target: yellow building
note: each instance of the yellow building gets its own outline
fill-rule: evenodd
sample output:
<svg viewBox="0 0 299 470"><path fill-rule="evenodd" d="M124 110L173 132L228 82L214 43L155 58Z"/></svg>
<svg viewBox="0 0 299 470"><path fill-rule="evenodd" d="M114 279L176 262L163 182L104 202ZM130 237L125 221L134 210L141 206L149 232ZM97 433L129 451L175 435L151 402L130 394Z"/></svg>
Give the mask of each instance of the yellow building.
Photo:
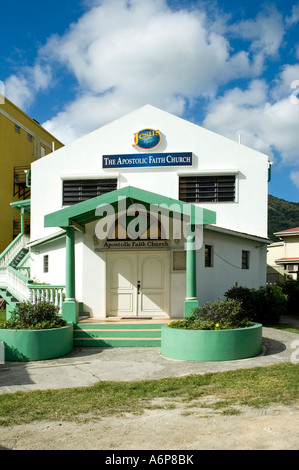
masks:
<svg viewBox="0 0 299 470"><path fill-rule="evenodd" d="M60 148L64 145L48 132L36 121L27 115L4 96L0 94L0 167L1 171L0 194L0 253L4 250L21 231L21 223L20 214L9 204L15 201L19 201L30 199L29 174L28 172L26 184L26 171L30 169L31 163L55 150ZM30 227L29 215L24 217L25 227L25 232L29 233Z"/></svg>
<svg viewBox="0 0 299 470"><path fill-rule="evenodd" d="M281 241L272 244L268 246L267 261L267 278L268 282L275 282L287 280L299 280L298 274L299 268L299 227L288 229L274 234L279 237Z"/></svg>

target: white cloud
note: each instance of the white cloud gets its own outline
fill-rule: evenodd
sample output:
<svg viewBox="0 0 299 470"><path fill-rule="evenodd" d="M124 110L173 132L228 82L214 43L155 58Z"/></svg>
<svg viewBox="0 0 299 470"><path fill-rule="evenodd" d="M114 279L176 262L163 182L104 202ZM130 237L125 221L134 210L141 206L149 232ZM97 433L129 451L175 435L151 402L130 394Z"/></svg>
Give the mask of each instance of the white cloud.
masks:
<svg viewBox="0 0 299 470"><path fill-rule="evenodd" d="M273 7L259 13L255 19L244 20L231 26L230 30L238 37L250 41L250 51L258 55L262 54L262 56L275 56L278 52L284 36L284 27L282 15Z"/></svg>
<svg viewBox="0 0 299 470"><path fill-rule="evenodd" d="M51 62L57 61L66 66L75 77L79 85L80 92L77 99L65 107L61 113L45 124L49 130L57 134L64 128L73 127L73 135L79 136L128 111L148 103L158 106L170 112L183 113L187 102L199 96L214 97L220 85L226 84L229 80L250 76L255 73L246 51L234 53L224 35L219 33L203 12L182 10L174 12L169 9L165 0L148 0L144 2L133 0L129 3L124 0L104 0L79 19L63 37L53 36L41 51L42 58ZM78 119L74 114L79 109L84 112ZM88 110L88 104L93 99L93 111Z"/></svg>
<svg viewBox="0 0 299 470"><path fill-rule="evenodd" d="M293 65L287 65L283 66L282 71L275 80L272 87L271 92L271 96L274 100L278 101L283 98L290 97L291 94L294 93L294 82L299 79L299 64L295 64Z"/></svg>
<svg viewBox="0 0 299 470"><path fill-rule="evenodd" d="M53 72L58 69L71 74L76 82L73 101L63 104L63 108L43 125L65 144L145 104L150 104L180 116L199 98L205 97L209 104L203 126L236 140L241 133L243 143L270 155L275 150L280 151L284 162L298 162L297 137L299 107L291 103L291 82L299 78L299 65L285 65L277 79L270 85L261 79L268 57L272 60L278 55L284 39L284 25L282 15L274 8L262 11L255 18L231 24L231 17L221 15L217 9L213 9L213 16L202 8L171 10L166 0L83 0L89 9L78 21L72 24L64 35L50 37L45 45L40 48L35 64L8 78L5 83L7 96L24 110L31 104L37 93L48 89L60 77ZM238 78L250 83L246 89L234 87L219 97L219 90ZM288 25L295 24L299 13L298 3L287 20ZM231 38L240 40L236 51L232 48Z"/></svg>
<svg viewBox="0 0 299 470"><path fill-rule="evenodd" d="M28 81L26 77L21 75L22 76L11 75L5 82L5 96L22 109L26 109L32 102L34 98L34 95L32 91L29 86Z"/></svg>
<svg viewBox="0 0 299 470"><path fill-rule="evenodd" d="M299 20L299 3L293 5L291 15L286 19L287 23L287 24L291 25L296 24Z"/></svg>
<svg viewBox="0 0 299 470"><path fill-rule="evenodd" d="M49 65L42 65L37 63L32 67L24 67L18 75L11 75L5 82L5 96L22 109L24 110L28 109L30 105L34 100L37 92L47 89L51 83L52 77L51 69Z"/></svg>
<svg viewBox="0 0 299 470"><path fill-rule="evenodd" d="M271 91L266 83L260 80L252 81L246 91L236 88L229 91L223 96L214 101L209 108L204 122L204 126L214 131L224 135L234 140L238 140L238 135L242 135L242 143L265 153L272 157L274 150L280 153L283 163L299 165L298 138L299 106L291 102L291 89L288 87L288 95L285 94L285 81L289 71L284 70L279 81L275 83L277 97L279 88L281 98L271 104L269 99Z"/></svg>
<svg viewBox="0 0 299 470"><path fill-rule="evenodd" d="M290 175L290 177L294 185L299 189L299 171L292 171Z"/></svg>

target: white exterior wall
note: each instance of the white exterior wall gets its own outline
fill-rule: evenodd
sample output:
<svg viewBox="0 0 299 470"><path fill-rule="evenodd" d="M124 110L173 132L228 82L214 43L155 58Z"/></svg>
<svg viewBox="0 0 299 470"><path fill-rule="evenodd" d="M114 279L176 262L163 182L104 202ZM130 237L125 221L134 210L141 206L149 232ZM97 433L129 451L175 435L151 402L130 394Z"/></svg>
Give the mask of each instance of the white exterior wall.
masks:
<svg viewBox="0 0 299 470"><path fill-rule="evenodd" d="M114 122L43 158L32 165L31 185L31 242L55 233L61 229L44 227L44 216L62 209L62 179L118 178L118 190L129 185L176 199L179 195L179 175L198 175L232 173L236 174L236 202L199 204L201 207L215 211L217 219L216 226L262 238L267 238L267 199L268 159L265 155L150 106L146 106ZM234 237L210 231L205 231L204 242L215 246L214 268L204 268L204 249L197 251L197 292L200 303L220 297L237 282L248 287L258 287L266 283L266 251L265 244L245 238ZM76 232L76 299L84 303L84 310L96 317L106 317L106 251L96 252L94 244L95 223L87 224L85 235ZM108 170L102 169L102 155L156 153L193 152L193 165L188 167L112 169ZM64 239L32 248L31 276L42 282L58 285L65 284L65 254ZM182 317L186 287L186 273L172 270L172 250L177 248L171 239L170 258L170 311L172 317ZM132 147L134 133L146 128L159 129L162 135L161 144L153 151L142 151ZM250 250L250 270L241 270L241 250ZM43 254L49 254L49 274L43 273Z"/></svg>
<svg viewBox="0 0 299 470"><path fill-rule="evenodd" d="M200 304L223 297L226 291L236 285L252 288L258 288L266 283L266 262L267 250L266 245L257 241L209 231L204 231L204 243L213 246L213 267L205 267L204 260L204 249L200 250L197 254L197 294ZM249 251L249 269L242 269L241 261L242 255L242 250Z"/></svg>
<svg viewBox="0 0 299 470"><path fill-rule="evenodd" d="M217 226L267 238L267 192L268 160L267 156L186 121L152 107L146 106L68 145L36 162L32 165L31 212L31 239L35 240L56 232L56 228L44 228L44 216L62 208L62 178L94 178L119 176L118 187L133 186L177 199L179 174L207 174L233 171L237 173L237 201L225 203L200 203L203 207L217 212ZM143 153L132 147L134 133L146 127L159 129L163 136L161 144L152 152L193 152L193 167L156 168L108 170L102 170L102 155Z"/></svg>

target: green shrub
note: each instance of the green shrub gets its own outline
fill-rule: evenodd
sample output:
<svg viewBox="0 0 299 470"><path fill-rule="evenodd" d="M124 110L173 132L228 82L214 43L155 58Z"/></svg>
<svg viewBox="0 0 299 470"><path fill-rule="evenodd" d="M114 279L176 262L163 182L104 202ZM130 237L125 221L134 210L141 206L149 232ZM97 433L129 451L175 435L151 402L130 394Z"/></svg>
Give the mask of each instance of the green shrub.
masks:
<svg viewBox="0 0 299 470"><path fill-rule="evenodd" d="M286 294L288 298L287 305L286 313L289 315L298 316L299 294L299 280L290 280L285 282L282 286L282 290L284 294Z"/></svg>
<svg viewBox="0 0 299 470"><path fill-rule="evenodd" d="M225 300L219 299L215 301L206 303L206 304L194 310L194 313L186 319L182 321L176 321L169 323L169 326L173 328L188 329L215 330L220 329L228 329L241 328L251 326L252 323L246 318L244 316L241 301L232 299Z"/></svg>
<svg viewBox="0 0 299 470"><path fill-rule="evenodd" d="M264 286L262 286L258 289L251 289L244 287L233 287L224 294L229 299L241 300L243 313L246 316L252 321L264 324L278 323L280 316L286 313L288 297L280 286L276 284L271 284Z"/></svg>
<svg viewBox="0 0 299 470"><path fill-rule="evenodd" d="M58 312L58 307L49 302L42 301L35 304L28 302L23 302L19 304L13 312L9 320L1 324L1 328L8 329L48 329L61 327L66 325L68 322L57 316Z"/></svg>

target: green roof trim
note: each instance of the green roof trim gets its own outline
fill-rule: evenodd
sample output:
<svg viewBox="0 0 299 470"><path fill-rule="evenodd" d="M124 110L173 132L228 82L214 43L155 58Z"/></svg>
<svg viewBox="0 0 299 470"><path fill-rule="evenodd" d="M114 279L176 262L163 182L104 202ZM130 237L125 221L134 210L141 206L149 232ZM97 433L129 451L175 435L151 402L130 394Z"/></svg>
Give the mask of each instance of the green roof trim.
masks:
<svg viewBox="0 0 299 470"><path fill-rule="evenodd" d="M18 210L24 209L24 213L26 214L30 214L31 202L31 200L29 199L25 199L27 200L18 201L10 203L11 207Z"/></svg>
<svg viewBox="0 0 299 470"><path fill-rule="evenodd" d="M104 215L102 209L97 215L97 209L107 206L113 206L116 214L120 206L128 209L132 204L139 203L144 205L148 211L154 206L158 209L165 212L171 211L175 215L182 216L192 224L196 225L205 224L216 224L216 212L200 207L196 205L184 202L158 194L130 186L107 193L46 215L44 219L44 227L56 227L65 228L72 225L77 225L84 228L86 224L98 220Z"/></svg>

